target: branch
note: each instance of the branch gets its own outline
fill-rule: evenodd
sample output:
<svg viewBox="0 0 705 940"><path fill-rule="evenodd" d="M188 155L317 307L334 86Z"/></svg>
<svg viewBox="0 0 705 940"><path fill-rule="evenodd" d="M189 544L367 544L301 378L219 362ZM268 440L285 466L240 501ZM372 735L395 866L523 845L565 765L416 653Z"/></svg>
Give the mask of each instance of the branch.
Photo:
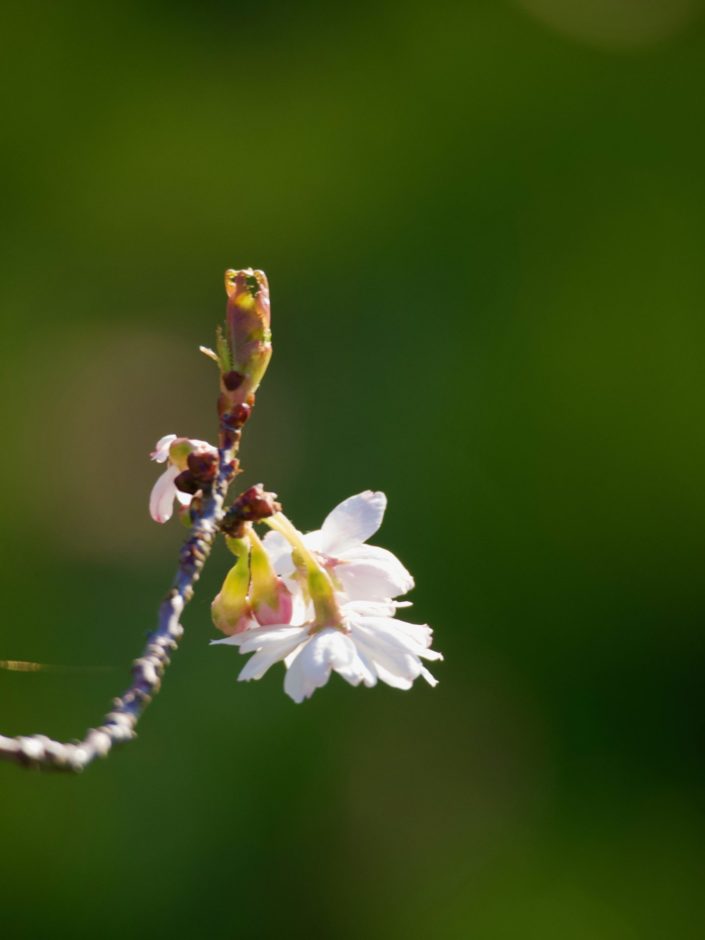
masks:
<svg viewBox="0 0 705 940"><path fill-rule="evenodd" d="M223 505L229 485L238 469L233 450L227 444L219 450L219 470L210 492L204 495L203 505L195 514L189 536L180 550L178 569L171 587L159 608L157 629L150 634L141 656L133 662L133 682L121 696L113 700L113 707L99 727L89 729L83 739L77 742L60 742L43 735L8 737L0 735L0 760L13 761L23 766L45 769L80 772L98 757L107 757L114 745L129 741L136 737L136 726L142 713L160 689L162 675L170 661L170 653L176 649L184 631L179 618L193 594L194 587L209 556L224 513Z"/></svg>
<svg viewBox="0 0 705 940"><path fill-rule="evenodd" d="M237 458L242 430L254 406L255 395L272 354L268 281L263 272L249 269L225 272L225 286L228 299L225 328L217 331L217 352L200 348L219 365L220 393L218 398L219 440L217 472L213 478L215 454L209 446L207 455L194 450L180 457L188 464L172 482L187 493L202 492L201 505L191 504L192 525L189 536L180 551L178 569L170 590L159 608L157 629L149 635L143 654L133 663L133 682L121 696L113 700L113 707L99 727L89 729L83 739L77 742L58 742L44 735L8 737L0 735L0 760L9 760L26 767L80 772L98 757L107 757L114 745L134 739L139 718L160 687L163 674L183 634L180 618L185 606L190 600L225 514L223 506L230 483L240 470ZM254 487L247 491L236 505L239 522L276 511L269 495Z"/></svg>

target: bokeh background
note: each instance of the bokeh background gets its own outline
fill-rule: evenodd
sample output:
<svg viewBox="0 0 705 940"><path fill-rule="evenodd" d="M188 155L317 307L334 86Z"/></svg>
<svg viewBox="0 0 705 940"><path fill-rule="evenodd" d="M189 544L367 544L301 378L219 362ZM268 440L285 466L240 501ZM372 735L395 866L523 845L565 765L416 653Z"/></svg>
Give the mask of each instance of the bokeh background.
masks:
<svg viewBox="0 0 705 940"><path fill-rule="evenodd" d="M274 937L618 940L702 937L705 930L703 777L704 441L705 11L697 0L493 0L338 4L189 2L30 3L4 3L0 44L0 257L2 497L0 657L65 665L64 672L0 673L2 732L79 736L123 687L173 570L181 530L152 524L145 505L156 471L146 454L164 432L213 437L215 373L198 351L224 313L223 269L251 265L267 270L272 288L275 355L243 446L244 484L264 480L302 529L315 528L335 502L368 487L386 490L391 504L379 542L397 552L416 575L414 618L432 623L445 658L436 688L352 690L337 677L301 707L283 696L281 669L250 685L235 683L242 659L229 648L210 648L209 603L228 565L219 549L184 620L188 633L136 741L78 778L47 776L0 765L2 937Z"/></svg>

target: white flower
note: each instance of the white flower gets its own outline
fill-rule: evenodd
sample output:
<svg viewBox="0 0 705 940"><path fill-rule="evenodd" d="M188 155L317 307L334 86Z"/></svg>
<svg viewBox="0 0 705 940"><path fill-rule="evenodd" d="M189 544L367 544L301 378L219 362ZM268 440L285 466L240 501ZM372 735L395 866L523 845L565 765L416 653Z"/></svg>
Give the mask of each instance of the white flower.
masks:
<svg viewBox="0 0 705 940"><path fill-rule="evenodd" d="M346 629L327 627L312 633L310 622L299 625L286 624L255 628L212 643L238 646L241 653L254 653L237 678L242 681L261 678L275 662L284 661L287 667L283 690L297 703L311 697L314 691L327 683L332 671L336 671L351 685L373 686L380 680L395 688L407 690L420 675L433 687L438 683L421 660L442 660L442 654L431 649L432 631L428 626L407 623L393 617L398 604L356 601L340 605Z"/></svg>
<svg viewBox="0 0 705 940"><path fill-rule="evenodd" d="M290 622L265 625L254 620L246 630L213 643L237 646L242 654L253 653L238 677L241 681L260 679L275 662L283 661L286 667L284 691L297 703L309 698L336 670L350 685L374 686L378 680L398 689L409 689L420 675L433 687L437 683L422 661L443 659L440 653L431 649L432 631L427 625L416 625L396 619L397 608L411 605L391 599L413 588L414 579L391 552L363 543L379 529L386 506L385 494L366 491L343 502L328 515L321 529L303 536L279 513L267 523L274 529L263 541L277 575L285 579L292 596L293 608ZM299 554L295 565L291 547Z"/></svg>
<svg viewBox="0 0 705 940"><path fill-rule="evenodd" d="M168 463L167 467L155 483L150 494L149 505L150 514L156 522L165 523L172 517L175 498L181 505L188 506L193 496L178 490L174 482L181 472L186 469L188 455L193 452L218 454L216 448L204 441L180 438L173 434L163 436L156 444L150 458L158 463Z"/></svg>
<svg viewBox="0 0 705 940"><path fill-rule="evenodd" d="M332 575L338 589L342 589L349 600L382 600L399 596L414 588L414 579L396 556L384 548L364 544L381 526L387 503L386 494L368 490L347 499L330 512L320 529L302 536L304 544L317 555L325 569ZM279 532L269 532L263 540L276 571L281 577L290 578L294 571L290 544Z"/></svg>

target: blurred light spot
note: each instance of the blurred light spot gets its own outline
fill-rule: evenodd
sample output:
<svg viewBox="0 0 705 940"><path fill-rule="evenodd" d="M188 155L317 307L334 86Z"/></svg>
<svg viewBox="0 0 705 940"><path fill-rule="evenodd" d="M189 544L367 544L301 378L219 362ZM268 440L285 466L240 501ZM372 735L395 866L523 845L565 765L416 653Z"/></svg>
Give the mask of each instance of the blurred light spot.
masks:
<svg viewBox="0 0 705 940"><path fill-rule="evenodd" d="M600 47L615 48L645 45L666 39L686 27L703 10L703 0L517 0L523 7L546 25L566 35Z"/></svg>

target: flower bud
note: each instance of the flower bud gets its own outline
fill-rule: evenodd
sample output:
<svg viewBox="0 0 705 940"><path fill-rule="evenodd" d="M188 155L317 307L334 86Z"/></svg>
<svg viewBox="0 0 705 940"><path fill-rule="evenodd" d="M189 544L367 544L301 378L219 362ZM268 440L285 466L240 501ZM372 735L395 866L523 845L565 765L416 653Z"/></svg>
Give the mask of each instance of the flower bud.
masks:
<svg viewBox="0 0 705 940"><path fill-rule="evenodd" d="M221 523L221 528L226 534L235 535L239 532L243 523L250 522L260 522L278 512L282 508L276 500L276 494L264 491L262 484L256 484L242 493L234 502L225 514Z"/></svg>
<svg viewBox="0 0 705 940"><path fill-rule="evenodd" d="M237 561L228 573L221 589L211 605L211 614L214 625L226 635L234 635L247 629L252 622L252 610L248 598L250 582L250 542L246 539L228 539L225 540L231 552L237 556Z"/></svg>
<svg viewBox="0 0 705 940"><path fill-rule="evenodd" d="M223 362L221 353L222 397L225 401L221 409L221 413L239 403L250 403L260 383L271 357L270 307L268 282L264 272L249 269L225 271L225 286L228 297L226 323L228 362Z"/></svg>
<svg viewBox="0 0 705 940"><path fill-rule="evenodd" d="M291 593L282 580L277 576L264 546L254 530L250 528L247 534L250 542L250 567L251 577L249 598L254 615L261 625L288 624L291 620L293 609L293 602Z"/></svg>

